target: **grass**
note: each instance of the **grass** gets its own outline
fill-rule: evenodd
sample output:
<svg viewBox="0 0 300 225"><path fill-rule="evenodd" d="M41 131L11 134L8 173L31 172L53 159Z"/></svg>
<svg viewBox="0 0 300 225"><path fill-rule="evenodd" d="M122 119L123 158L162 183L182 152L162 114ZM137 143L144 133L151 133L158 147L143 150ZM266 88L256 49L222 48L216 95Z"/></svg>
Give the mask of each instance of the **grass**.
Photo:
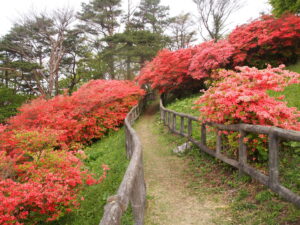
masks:
<svg viewBox="0 0 300 225"><path fill-rule="evenodd" d="M281 224L300 224L300 210L296 208L293 204L287 202L282 199L275 193L269 190L258 182L254 181L248 176L240 177L237 171L231 167L202 152L199 153L199 149L195 146L184 156L190 160L190 165L188 173L192 175L194 180L189 186L194 190L198 190L199 195L211 193L223 193L225 200L231 205L227 212L232 216L232 220L227 224L266 224L270 225ZM284 144L283 149L280 153L280 181L288 188L299 194L300 190L300 177L299 173L300 157L300 142L288 142ZM195 95L182 99L177 99L166 107L175 111L198 116L198 112L192 109L194 101L198 99L200 95ZM274 97L284 95L289 107L297 107L300 111L300 103L299 99L300 93L300 84L289 85L282 93L272 92L268 93ZM300 73L300 61L298 64L289 67L287 69ZM220 224L220 221L216 221L215 224ZM171 138L166 135L166 139Z"/></svg>
<svg viewBox="0 0 300 225"><path fill-rule="evenodd" d="M300 109L300 103L299 99L300 93L300 84L292 84L285 88L283 92L279 92L271 91L268 92L270 96L274 97L278 97L284 94L285 98L283 101L286 101L288 106L291 107L296 107L299 111Z"/></svg>
<svg viewBox="0 0 300 225"><path fill-rule="evenodd" d="M284 101L286 101L288 106L291 107L296 107L299 111L300 109L300 103L299 99L300 93L300 84L294 84L284 88L286 89L282 92L278 92L270 91L269 94L273 97L278 97L282 95L285 95L285 97ZM295 72L300 73L300 60L298 63L287 67L287 69Z"/></svg>
<svg viewBox="0 0 300 225"><path fill-rule="evenodd" d="M190 178L186 180L191 193L198 195L199 199L205 199L209 196L214 196L214 200L223 202L229 206L224 208L226 217L231 218L229 221L225 221L221 218L214 218L214 224L235 225L255 225L298 224L300 223L300 210L296 208L293 204L284 201L275 193L270 191L263 185L253 180L248 175L240 176L237 170L230 166L216 159L205 153L200 151L198 147L193 146L190 150L180 156L189 162L185 172ZM166 145L170 145L175 142L179 145L183 142L182 138L174 135L169 132L163 127L161 123L157 123L158 128L156 129L161 138Z"/></svg>
<svg viewBox="0 0 300 225"><path fill-rule="evenodd" d="M185 98L180 99L176 99L171 103L166 106L169 109L179 112L189 114L195 116L199 116L199 111L196 109L192 109L193 105L194 107L194 102L200 97L201 93L198 93Z"/></svg>
<svg viewBox="0 0 300 225"><path fill-rule="evenodd" d="M129 162L126 158L124 129L123 128L116 132L113 132L106 137L97 142L91 146L85 149L87 156L85 160L85 164L88 169L99 176L101 175L102 171L101 164L107 164L110 169L108 172L107 178L101 183L97 185L87 187L81 192L80 198L84 196L84 201L81 201L80 208L75 210L71 213L66 215L59 220L48 224L51 225L98 225L104 213L104 206L108 197L115 194L121 182ZM133 224L132 214L129 208L122 219L122 224L126 225Z"/></svg>
<svg viewBox="0 0 300 225"><path fill-rule="evenodd" d="M295 72L300 73L300 61L297 61L299 62L293 65L288 66L287 69Z"/></svg>

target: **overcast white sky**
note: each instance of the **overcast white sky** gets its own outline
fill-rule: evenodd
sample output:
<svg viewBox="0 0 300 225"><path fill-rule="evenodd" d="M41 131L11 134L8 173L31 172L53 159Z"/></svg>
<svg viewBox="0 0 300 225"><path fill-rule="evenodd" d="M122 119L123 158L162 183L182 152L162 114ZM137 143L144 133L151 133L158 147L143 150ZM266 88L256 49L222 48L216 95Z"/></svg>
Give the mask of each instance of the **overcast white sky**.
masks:
<svg viewBox="0 0 300 225"><path fill-rule="evenodd" d="M36 11L41 11L45 10L47 11L58 8L69 7L69 6L75 9L76 11L80 9L82 2L89 2L89 0L7 0L2 2L0 10L0 36L1 36L7 33L13 24L20 16L25 14L33 10ZM229 28L232 29L236 26L247 22L248 20L257 18L260 12L267 12L270 10L270 6L267 4L267 0L245 0L245 6L237 12L231 17L231 24ZM192 0L161 0L161 5L168 5L170 8L170 14L174 16L182 12L190 12L196 15L197 11L196 7ZM133 4L137 5L141 0L131 0ZM125 5L128 0L122 0ZM126 10L126 6L124 6L124 10Z"/></svg>

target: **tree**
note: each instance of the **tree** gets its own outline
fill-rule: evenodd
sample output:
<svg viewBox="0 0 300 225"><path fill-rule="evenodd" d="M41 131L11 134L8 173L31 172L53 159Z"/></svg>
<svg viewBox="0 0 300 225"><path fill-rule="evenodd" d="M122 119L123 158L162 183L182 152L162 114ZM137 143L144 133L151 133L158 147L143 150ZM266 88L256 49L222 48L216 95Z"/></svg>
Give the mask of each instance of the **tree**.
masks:
<svg viewBox="0 0 300 225"><path fill-rule="evenodd" d="M118 33L110 37L109 36L109 41L115 44L116 47L114 53L120 63L119 73L120 75L124 74L122 78L125 79L132 80L138 72L144 65L145 61L151 60L157 53L161 49L168 43L169 39L165 36L158 34L145 30L131 30L127 29L122 33ZM122 67L124 63L125 68Z"/></svg>
<svg viewBox="0 0 300 225"><path fill-rule="evenodd" d="M61 63L66 51L64 43L67 37L70 26L73 20L73 10L63 9L65 10L56 10L51 15L41 14L33 14L30 16L26 17L20 22L15 24L10 33L5 36L1 44L1 48L8 52L17 56L19 62L28 63L33 66L32 73L36 83L37 88L40 94L50 97L54 94L58 94L59 90L58 83L60 74L59 71ZM24 68L19 67L18 69L22 71Z"/></svg>
<svg viewBox="0 0 300 225"><path fill-rule="evenodd" d="M171 37L172 45L174 49L186 48L190 46L196 40L195 36L197 32L192 28L194 23L193 22L190 17L191 15L188 13L184 14L181 14L175 17L171 18L170 23L170 29L172 34Z"/></svg>
<svg viewBox="0 0 300 225"><path fill-rule="evenodd" d="M27 97L22 95L16 94L14 90L0 85L0 97L1 95L0 104L0 123L4 123L6 119L10 117L15 115L17 112L17 108L19 108L23 102L24 102L28 99Z"/></svg>
<svg viewBox="0 0 300 225"><path fill-rule="evenodd" d="M145 30L149 30L154 33L163 33L165 27L169 24L169 20L168 16L169 12L169 7L160 5L160 0L141 0L140 4L137 10L134 14L133 23L135 28Z"/></svg>
<svg viewBox="0 0 300 225"><path fill-rule="evenodd" d="M82 4L82 11L78 14L78 18L83 22L79 27L89 33L96 37L93 41L95 45L101 52L105 47L107 51L103 57L107 63L109 67L109 74L111 79L115 79L115 66L114 57L111 53L114 49L115 46L111 42L105 41L107 37L112 36L120 25L118 20L121 13L120 4L121 0L93 0L87 4L85 3Z"/></svg>
<svg viewBox="0 0 300 225"><path fill-rule="evenodd" d="M227 20L232 13L237 10L241 8L242 4L241 0L193 0L197 6L199 15L200 29L200 34L204 40L215 39L213 40L217 41L222 38L224 34ZM207 35L208 32L208 37Z"/></svg>
<svg viewBox="0 0 300 225"><path fill-rule="evenodd" d="M300 0L269 0L269 2L272 6L272 12L275 16L280 17L282 14L287 13L299 14L300 12Z"/></svg>

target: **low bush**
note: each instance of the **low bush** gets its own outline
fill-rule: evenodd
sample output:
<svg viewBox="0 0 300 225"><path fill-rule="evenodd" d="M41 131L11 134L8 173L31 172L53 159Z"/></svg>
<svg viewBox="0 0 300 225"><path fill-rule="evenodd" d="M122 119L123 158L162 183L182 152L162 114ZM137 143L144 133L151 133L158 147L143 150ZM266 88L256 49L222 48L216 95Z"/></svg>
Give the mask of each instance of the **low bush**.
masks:
<svg viewBox="0 0 300 225"><path fill-rule="evenodd" d="M288 107L286 102L278 100L284 98L284 96L277 97L277 99L269 96L266 90L281 91L287 86L291 84L300 82L300 74L283 70L283 66L278 68L271 68L270 65L267 69L259 70L257 68L243 67L236 68L241 72L228 71L224 70L220 71L217 77L222 80L217 81L196 101L197 107L200 112L200 120L205 121L226 124L233 124L244 123L269 126L276 126L285 129L300 131L300 123L298 120L300 116L300 112L294 107ZM267 147L267 139L265 135L250 134L243 140L247 143L249 152L248 154L250 159L262 162L268 160ZM239 137L236 132L230 136L232 140L236 142Z"/></svg>
<svg viewBox="0 0 300 225"><path fill-rule="evenodd" d="M189 68L189 74L195 79L199 79L203 78L210 77L213 71L217 69L224 68L230 68L231 63L231 59L234 49L230 43L226 40L221 40L217 42L211 41L205 42L199 45L195 46L195 53L191 60Z"/></svg>
<svg viewBox="0 0 300 225"><path fill-rule="evenodd" d="M252 22L238 27L230 33L228 40L230 44L232 44L235 49L233 57L234 65L245 66L243 65L254 66L260 68L265 68L268 63L274 66L278 66L281 64L287 64L287 65L296 63L300 48L300 17L295 15L285 15L280 18L276 18L273 16L266 15Z"/></svg>
<svg viewBox="0 0 300 225"><path fill-rule="evenodd" d="M191 60L195 52L193 48L186 49L181 49L173 52L169 50L165 49L159 52L157 56L143 68L137 78L138 83L142 86L150 83L152 89L157 89L161 93L165 93L170 92L175 90L177 91L187 90L201 87L202 82L194 79L188 73Z"/></svg>
<svg viewBox="0 0 300 225"><path fill-rule="evenodd" d="M130 108L134 106L145 92L131 82L121 81L114 81L94 80L84 85L71 96L61 95L48 100L40 98L22 106L19 114L9 120L7 125L0 125L0 224L12 224L37 223L55 220L79 206L78 193L87 185L93 185L99 183L105 178L108 167L103 165L103 174L96 178L84 168L81 158L85 159L85 154L80 148L96 139L100 138L111 129L115 130L119 128Z"/></svg>
<svg viewBox="0 0 300 225"><path fill-rule="evenodd" d="M23 130L50 129L55 130L58 135L58 140L62 148L78 148L77 145L89 143L94 139L99 139L110 129L117 129L123 122L129 109L135 105L145 92L131 82L111 80L110 81L100 80L94 80L84 85L70 96L64 95L60 95L48 100L41 98L32 101L31 103L23 105L20 109L20 113L8 121L8 129Z"/></svg>

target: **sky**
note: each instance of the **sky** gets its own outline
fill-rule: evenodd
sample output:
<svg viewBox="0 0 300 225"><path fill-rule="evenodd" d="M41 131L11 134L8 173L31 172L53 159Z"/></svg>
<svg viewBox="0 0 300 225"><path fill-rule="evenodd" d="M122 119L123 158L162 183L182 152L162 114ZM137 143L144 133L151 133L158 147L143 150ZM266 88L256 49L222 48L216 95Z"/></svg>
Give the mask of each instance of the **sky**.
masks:
<svg viewBox="0 0 300 225"><path fill-rule="evenodd" d="M7 0L1 4L0 13L0 36L8 33L13 24L23 15L25 15L33 11L37 12L42 11L50 11L54 9L68 7L72 7L76 11L80 10L82 2L88 3L90 0ZM230 24L227 29L232 30L236 25L240 25L250 20L258 17L261 12L270 12L270 7L267 3L268 0L244 0L245 4L243 8L236 12L231 16ZM166 5L170 7L170 15L173 16L180 14L182 12L189 12L195 15L197 14L197 9L195 5L192 0L161 0L161 5ZM131 0L134 5L138 5L140 0ZM122 0L124 3L124 10L126 10L126 6L127 0Z"/></svg>

